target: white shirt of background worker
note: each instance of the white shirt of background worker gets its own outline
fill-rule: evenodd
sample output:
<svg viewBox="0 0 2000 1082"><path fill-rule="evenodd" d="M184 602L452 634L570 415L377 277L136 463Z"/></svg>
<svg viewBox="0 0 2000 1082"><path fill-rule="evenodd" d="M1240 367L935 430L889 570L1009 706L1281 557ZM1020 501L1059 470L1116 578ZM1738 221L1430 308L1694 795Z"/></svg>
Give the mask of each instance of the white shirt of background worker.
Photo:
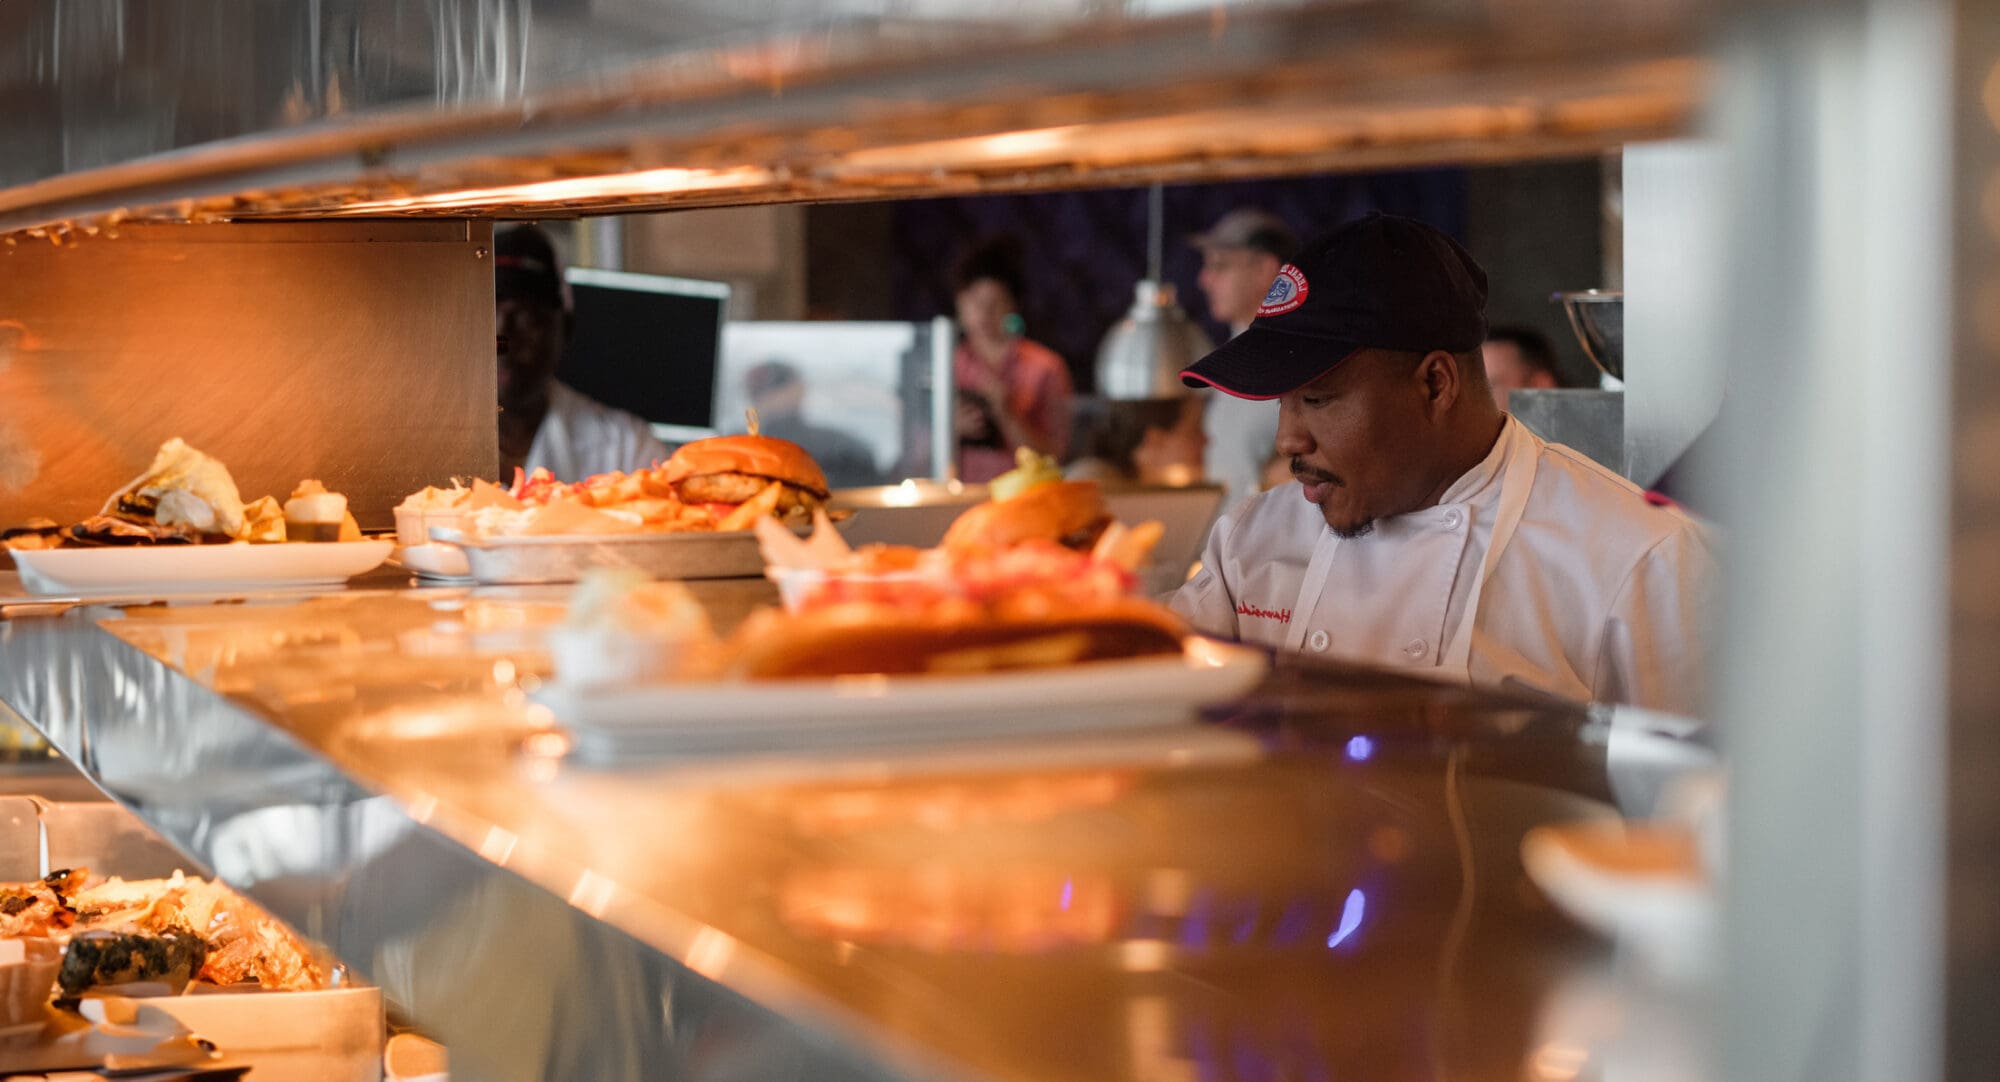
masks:
<svg viewBox="0 0 2000 1082"><path fill-rule="evenodd" d="M494 240L496 300L496 385L499 409L500 479L506 481L517 466L530 471L545 467L559 480L573 482L597 473L637 470L669 456L642 417L601 404L554 379L567 340L573 317L552 242L538 227L520 224L497 232Z"/></svg>
<svg viewBox="0 0 2000 1082"><path fill-rule="evenodd" d="M1280 218L1261 209L1245 207L1224 214L1208 231L1191 239L1204 258L1198 281L1213 317L1227 324L1233 337L1248 328L1281 266L1290 259L1297 246L1296 237ZM1208 480L1225 486L1225 509L1262 488L1262 472L1273 451L1278 422L1277 403L1208 394L1203 423L1207 441L1203 467Z"/></svg>
<svg viewBox="0 0 2000 1082"><path fill-rule="evenodd" d="M1694 714L1704 695L1704 638L1715 566L1704 527L1568 448L1542 441L1496 407L1480 360L1487 277L1467 253L1444 234L1410 219L1371 214L1311 243L1280 273L1250 329L1182 374L1185 381L1280 404L1279 452L1291 457L1295 481L1249 499L1217 521L1199 572L1171 601L1200 630L1277 647L1417 670L1460 681Z"/></svg>

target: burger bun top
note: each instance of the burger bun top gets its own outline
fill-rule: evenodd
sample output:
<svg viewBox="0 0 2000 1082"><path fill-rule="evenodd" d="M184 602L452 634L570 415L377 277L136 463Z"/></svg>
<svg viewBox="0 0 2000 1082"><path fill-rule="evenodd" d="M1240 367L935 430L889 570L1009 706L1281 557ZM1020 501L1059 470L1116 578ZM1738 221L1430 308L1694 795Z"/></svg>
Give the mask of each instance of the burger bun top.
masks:
<svg viewBox="0 0 2000 1082"><path fill-rule="evenodd" d="M1086 481L1064 481L1035 486L1009 499L988 501L967 509L948 528L941 546L956 551L980 548L1006 548L1031 540L1057 541L1084 530L1108 515L1099 485Z"/></svg>
<svg viewBox="0 0 2000 1082"><path fill-rule="evenodd" d="M808 491L822 498L828 495L829 487L823 470L803 447L790 441L768 436L734 435L698 440L681 446L663 466L666 483L675 484L692 477L724 473L740 473L778 480Z"/></svg>

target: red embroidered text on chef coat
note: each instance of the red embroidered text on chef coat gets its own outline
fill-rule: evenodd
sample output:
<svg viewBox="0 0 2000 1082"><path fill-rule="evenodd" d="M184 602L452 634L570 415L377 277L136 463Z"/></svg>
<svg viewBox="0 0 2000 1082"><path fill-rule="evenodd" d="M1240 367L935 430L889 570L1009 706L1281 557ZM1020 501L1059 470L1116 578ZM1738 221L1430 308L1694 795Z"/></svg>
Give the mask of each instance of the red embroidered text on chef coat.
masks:
<svg viewBox="0 0 2000 1082"><path fill-rule="evenodd" d="M1265 609L1244 603L1239 603L1236 610L1238 615L1275 620L1282 624L1289 624L1292 615L1290 609L1275 610Z"/></svg>

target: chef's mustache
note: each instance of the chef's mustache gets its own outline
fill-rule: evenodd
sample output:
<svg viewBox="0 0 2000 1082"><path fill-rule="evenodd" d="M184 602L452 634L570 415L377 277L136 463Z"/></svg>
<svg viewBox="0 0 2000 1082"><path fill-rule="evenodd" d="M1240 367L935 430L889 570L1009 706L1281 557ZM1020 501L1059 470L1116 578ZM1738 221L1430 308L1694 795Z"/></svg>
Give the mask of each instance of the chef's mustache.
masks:
<svg viewBox="0 0 2000 1082"><path fill-rule="evenodd" d="M1302 481L1310 479L1314 481L1338 485L1345 484L1338 476L1326 471L1311 467L1305 464L1301 458L1295 457L1291 460L1290 469L1294 476Z"/></svg>

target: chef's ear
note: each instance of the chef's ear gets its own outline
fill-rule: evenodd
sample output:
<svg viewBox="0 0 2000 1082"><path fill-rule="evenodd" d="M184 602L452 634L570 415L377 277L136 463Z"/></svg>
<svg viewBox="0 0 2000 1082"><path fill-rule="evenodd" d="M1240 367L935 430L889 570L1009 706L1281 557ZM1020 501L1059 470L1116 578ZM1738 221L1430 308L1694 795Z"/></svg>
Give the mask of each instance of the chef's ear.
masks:
<svg viewBox="0 0 2000 1082"><path fill-rule="evenodd" d="M1462 359L1446 351L1434 350L1424 355L1417 368L1417 374L1424 387L1427 401L1439 413L1449 411L1466 390Z"/></svg>

